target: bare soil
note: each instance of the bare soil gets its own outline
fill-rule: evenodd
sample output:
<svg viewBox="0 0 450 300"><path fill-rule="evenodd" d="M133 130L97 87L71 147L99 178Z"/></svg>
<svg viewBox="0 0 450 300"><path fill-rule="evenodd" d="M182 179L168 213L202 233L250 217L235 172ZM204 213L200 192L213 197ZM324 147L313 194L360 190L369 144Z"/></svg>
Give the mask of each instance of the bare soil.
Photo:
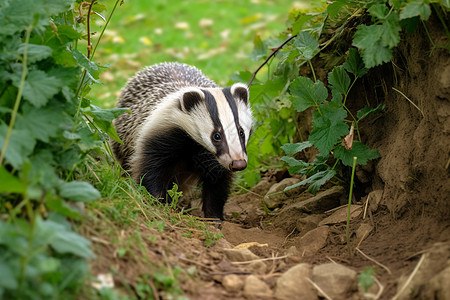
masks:
<svg viewBox="0 0 450 300"><path fill-rule="evenodd" d="M245 298L241 292L230 292L223 289L222 280L227 274L236 274L244 278L253 272L273 288L278 277L291 267L301 262L305 262L316 265L332 261L348 266L359 273L369 266L375 268L377 280L385 287L380 299L390 299L396 294L399 287L399 278L410 276L422 255L438 242L450 242L450 56L448 50L432 46L422 27L413 34L405 34L402 44L395 51L394 61L369 72L355 87L348 101L355 112L367 104L374 106L383 103L387 106L381 114L367 119L361 125L363 142L380 152L382 158L358 170L355 203L364 205L370 191L382 190L381 201L375 209L369 211L363 221L363 214L352 220L350 228L351 238L350 248L345 241L345 227L343 223L332 224L323 247L311 255L292 253L292 246L298 246L298 240L308 232L296 224L303 215L293 214L280 220L276 217L283 207L268 213L262 208L262 199L269 187L277 181L273 177L246 194L233 197L228 202L225 209L227 221L222 224L220 231L224 236L214 247L206 248L199 239L183 237L174 227L161 234L152 231L147 234L158 237L154 242L146 241L146 252L148 264L164 262L166 266L179 266L184 269L195 266L197 272L191 277L184 275L178 279L184 293L191 299L238 299ZM125 282L135 289L136 283L132 281L149 266L127 257L118 257L107 243L97 243L95 251L103 256L92 264L93 274L108 272L113 265L117 272L114 278L118 287ZM253 271L229 261L224 255L222 249L231 247L255 241L264 247L254 246L248 248L257 256L264 259L267 269L263 271ZM448 42L439 20L433 19L426 23L433 42L439 46ZM355 233L361 223L369 223L374 228L365 238L356 238ZM284 206L310 198L310 194L304 192L286 199ZM163 288L152 286L153 294L158 298L166 299ZM425 299L420 290L411 293L411 299ZM322 217L330 214L323 211L313 213ZM373 260L365 257L354 248L359 249ZM301 123L299 127L307 129L309 125ZM337 203L341 203L348 196L344 195ZM140 226L144 233L150 229ZM428 270L434 274L441 270Z"/></svg>

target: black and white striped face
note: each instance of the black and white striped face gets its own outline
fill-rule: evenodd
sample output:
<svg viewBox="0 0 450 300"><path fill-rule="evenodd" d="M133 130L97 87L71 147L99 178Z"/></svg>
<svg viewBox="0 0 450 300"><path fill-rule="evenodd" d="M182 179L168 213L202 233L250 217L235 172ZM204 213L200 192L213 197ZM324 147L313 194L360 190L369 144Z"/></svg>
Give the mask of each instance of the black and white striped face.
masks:
<svg viewBox="0 0 450 300"><path fill-rule="evenodd" d="M194 88L186 90L183 94L180 100L180 107L183 112L190 116L189 120L181 121L187 126L183 126L194 139L215 155L222 166L232 171L239 171L245 169L247 165L247 156L246 147L250 134L253 123L252 113L249 104L249 93L247 87L239 82L230 87L213 89L200 89ZM185 124L190 121L192 124Z"/></svg>

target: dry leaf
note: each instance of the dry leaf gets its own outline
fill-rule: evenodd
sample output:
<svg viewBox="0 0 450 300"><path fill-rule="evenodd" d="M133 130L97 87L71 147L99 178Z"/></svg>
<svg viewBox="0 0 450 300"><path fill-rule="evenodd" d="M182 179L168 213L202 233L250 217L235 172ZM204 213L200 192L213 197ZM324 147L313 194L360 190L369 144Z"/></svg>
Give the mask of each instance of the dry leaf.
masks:
<svg viewBox="0 0 450 300"><path fill-rule="evenodd" d="M349 134L344 138L341 144L343 146L348 150L350 150L352 149L354 133L354 127L352 123Z"/></svg>

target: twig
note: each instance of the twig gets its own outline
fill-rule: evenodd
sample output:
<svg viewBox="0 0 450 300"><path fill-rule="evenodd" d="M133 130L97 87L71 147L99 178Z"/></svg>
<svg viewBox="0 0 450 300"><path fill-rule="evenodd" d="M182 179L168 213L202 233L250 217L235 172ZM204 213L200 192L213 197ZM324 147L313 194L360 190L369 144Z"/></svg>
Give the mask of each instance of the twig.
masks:
<svg viewBox="0 0 450 300"><path fill-rule="evenodd" d="M322 296L328 300L332 300L332 298L328 295L315 283L309 278L305 278L322 294Z"/></svg>
<svg viewBox="0 0 450 300"><path fill-rule="evenodd" d="M398 299L403 292L410 283L412 280L412 279L416 274L419 268L423 262L425 256L423 255L422 255L418 263L411 274L408 278L404 285L401 288L397 293L392 299L394 300Z"/></svg>
<svg viewBox="0 0 450 300"><path fill-rule="evenodd" d="M290 41L298 35L295 35L290 37L285 41L278 47L272 51L272 52L267 58L257 69L253 74L253 75L248 85L248 87L249 89L256 75L265 64L282 48Z"/></svg>
<svg viewBox="0 0 450 300"><path fill-rule="evenodd" d="M87 16L87 55L88 61L90 58L91 51L92 49L92 45L90 37L91 36L90 27L90 18L92 7L96 0L92 0L89 6Z"/></svg>
<svg viewBox="0 0 450 300"><path fill-rule="evenodd" d="M397 92L401 95L413 105L416 109L420 111L423 117L425 117L423 111L411 100L402 92L399 90L393 87L392 88L393 90Z"/></svg>
<svg viewBox="0 0 450 300"><path fill-rule="evenodd" d="M392 275L392 273L388 267L384 265L372 258L363 253L359 248L355 248L357 251L367 259L375 263L385 269L389 274L390 275Z"/></svg>
<svg viewBox="0 0 450 300"><path fill-rule="evenodd" d="M275 260L283 259L289 257L289 255L286 255L278 257L265 258L257 259L248 261L236 262L231 262L231 264L235 264L239 265L240 264L247 264L255 262L259 262Z"/></svg>

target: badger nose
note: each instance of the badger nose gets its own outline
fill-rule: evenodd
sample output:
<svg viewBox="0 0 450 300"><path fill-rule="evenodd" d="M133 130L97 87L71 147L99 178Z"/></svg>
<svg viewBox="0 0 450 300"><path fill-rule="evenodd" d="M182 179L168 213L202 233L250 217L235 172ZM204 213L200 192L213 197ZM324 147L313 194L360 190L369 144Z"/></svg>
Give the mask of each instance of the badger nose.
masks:
<svg viewBox="0 0 450 300"><path fill-rule="evenodd" d="M233 160L230 164L230 170L235 171L240 171L245 169L247 165L247 162L244 160Z"/></svg>

